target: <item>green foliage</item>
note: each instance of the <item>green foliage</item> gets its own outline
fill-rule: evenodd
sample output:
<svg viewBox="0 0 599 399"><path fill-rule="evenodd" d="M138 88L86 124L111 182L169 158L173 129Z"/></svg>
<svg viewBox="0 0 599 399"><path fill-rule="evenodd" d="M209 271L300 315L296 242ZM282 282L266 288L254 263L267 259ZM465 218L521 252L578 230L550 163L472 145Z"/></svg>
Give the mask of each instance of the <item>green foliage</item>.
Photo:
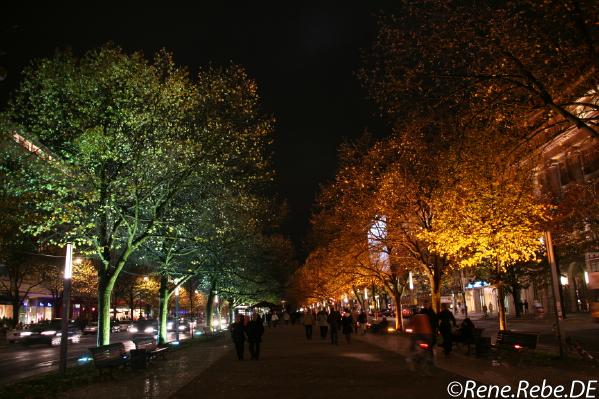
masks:
<svg viewBox="0 0 599 399"><path fill-rule="evenodd" d="M207 226L201 218L211 214L213 205L225 197L240 197L239 208L252 209L255 196L271 178L268 157L272 120L259 115L257 87L239 66L201 69L196 80L191 79L187 71L175 65L170 54L161 50L150 62L140 53L128 55L116 46L107 45L78 58L68 52L57 53L53 58L38 60L23 72L23 80L3 116L20 130L24 136L38 140L51 157L31 171L29 192L39 194L31 204L39 215L24 228L34 235L46 234L53 243L75 242L78 252L85 252L97 261L99 273L100 308L103 342L107 343L110 292L128 259L150 240L152 249L162 250L174 243L188 246L206 238L192 225ZM217 231L226 224L211 229Z"/></svg>

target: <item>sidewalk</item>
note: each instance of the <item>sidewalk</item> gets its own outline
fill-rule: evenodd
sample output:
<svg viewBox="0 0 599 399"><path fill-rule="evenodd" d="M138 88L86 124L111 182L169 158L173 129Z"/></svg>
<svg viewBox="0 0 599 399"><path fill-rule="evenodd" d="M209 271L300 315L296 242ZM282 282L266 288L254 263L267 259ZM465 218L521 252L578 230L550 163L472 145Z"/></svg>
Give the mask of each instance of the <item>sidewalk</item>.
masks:
<svg viewBox="0 0 599 399"><path fill-rule="evenodd" d="M194 343L188 347L173 352L166 355L166 360L158 359L152 362L146 370L133 370L115 371L113 380L104 379L83 387L70 390L62 394L59 398L68 399L78 399L83 398L108 399L167 398L215 362L222 356L230 352L230 341L228 333L211 341Z"/></svg>
<svg viewBox="0 0 599 399"><path fill-rule="evenodd" d="M553 384L562 383L569 383L573 380L597 379L597 369L571 371L549 367L531 366L511 366L504 363L494 366L491 358L479 358L465 355L461 349L454 346L454 350L449 358L445 358L441 348L435 348L435 363L438 368L465 378L475 380L482 383L489 384L509 385L516 386L520 380L526 380L532 383L540 383L545 379ZM356 339L388 350L406 356L408 352L409 341L407 337L399 335L378 335L369 334L362 336L355 336Z"/></svg>
<svg viewBox="0 0 599 399"><path fill-rule="evenodd" d="M547 367L492 366L491 359L479 359L455 352L447 359L439 352L436 357L437 368L432 370L434 376L424 377L409 370L404 358L408 351L408 338L398 335L377 335L353 336L350 345L340 335L339 346L332 346L328 340L321 340L315 328L313 341L306 340L302 326L282 326L266 330L263 341L260 361L250 361L246 344L246 360L238 361L232 347L228 333L212 342L199 343L172 353L165 361L157 360L147 370L116 373L113 381L102 381L64 393L61 398L75 398L92 397L96 399L143 398L173 398L248 399L268 397L289 399L322 398L408 398L412 397L447 398L447 387L450 382L472 380L487 384L516 386L520 379L539 384L545 378L550 384L565 384L575 380L596 379L597 369L574 371L555 370Z"/></svg>
<svg viewBox="0 0 599 399"><path fill-rule="evenodd" d="M282 326L266 330L263 341L261 360L249 361L246 347L246 360L238 361L233 351L225 355L175 394L171 398L193 398L202 397L217 399L283 398L287 399L324 398L414 398L421 397L432 398L447 398L446 389L449 382L460 378L443 370L433 370L433 377L421 377L417 374L409 371L403 358L391 351L356 340L349 344L345 343L343 335L339 336L339 346L332 346L328 340L321 340L316 330L312 341L307 341L301 326Z"/></svg>

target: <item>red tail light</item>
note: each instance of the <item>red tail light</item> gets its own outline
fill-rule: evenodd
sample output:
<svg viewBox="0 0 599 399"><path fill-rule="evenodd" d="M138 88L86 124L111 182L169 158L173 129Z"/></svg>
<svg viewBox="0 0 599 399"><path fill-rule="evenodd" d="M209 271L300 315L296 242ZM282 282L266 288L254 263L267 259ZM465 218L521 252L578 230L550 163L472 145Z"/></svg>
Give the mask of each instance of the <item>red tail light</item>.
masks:
<svg viewBox="0 0 599 399"><path fill-rule="evenodd" d="M523 349L523 347L518 344L516 344L515 343L514 348L520 350L518 349Z"/></svg>
<svg viewBox="0 0 599 399"><path fill-rule="evenodd" d="M419 347L423 349L428 349L429 347L429 345L425 343L421 343L420 342Z"/></svg>

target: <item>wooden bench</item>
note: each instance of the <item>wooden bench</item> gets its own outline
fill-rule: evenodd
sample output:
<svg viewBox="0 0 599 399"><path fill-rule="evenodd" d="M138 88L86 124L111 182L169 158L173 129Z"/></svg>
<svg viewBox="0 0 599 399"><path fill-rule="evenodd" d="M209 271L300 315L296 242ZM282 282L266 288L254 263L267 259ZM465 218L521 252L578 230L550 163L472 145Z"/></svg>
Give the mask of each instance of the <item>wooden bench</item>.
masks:
<svg viewBox="0 0 599 399"><path fill-rule="evenodd" d="M112 369L128 365L129 360L129 356L128 356L123 343L112 343L114 344L105 345L98 347L88 348L92 356L94 365L99 371L101 376L104 370L108 370L112 377Z"/></svg>
<svg viewBox="0 0 599 399"><path fill-rule="evenodd" d="M158 346L155 339L152 337L141 337L133 340L136 350L145 350L147 354L148 360L151 360L160 355L164 359L168 347Z"/></svg>
<svg viewBox="0 0 599 399"><path fill-rule="evenodd" d="M476 348L480 341L483 333L484 329L480 328L474 328L472 331L472 336L468 337L463 337L456 334L455 341L457 343L466 346L467 350L467 354L470 354L472 344Z"/></svg>
<svg viewBox="0 0 599 399"><path fill-rule="evenodd" d="M514 350L519 352L525 349L529 349L534 350L537 346L539 334L537 333L522 332L504 331L499 331L497 334L497 338L495 343L495 347L501 349L507 349Z"/></svg>

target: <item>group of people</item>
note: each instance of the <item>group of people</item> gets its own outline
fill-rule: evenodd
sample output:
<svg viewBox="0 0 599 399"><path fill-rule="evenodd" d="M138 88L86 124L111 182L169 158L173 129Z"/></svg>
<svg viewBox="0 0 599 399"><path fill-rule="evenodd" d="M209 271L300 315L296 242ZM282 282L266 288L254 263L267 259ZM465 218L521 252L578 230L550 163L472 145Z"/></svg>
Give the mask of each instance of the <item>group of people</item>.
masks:
<svg viewBox="0 0 599 399"><path fill-rule="evenodd" d="M260 355L260 345L264 331L263 321L259 314L255 313L250 320L245 315L238 314L234 323L229 326L229 330L236 349L237 356L239 360L244 360L245 344L247 338L250 355L252 360L258 360Z"/></svg>
<svg viewBox="0 0 599 399"><path fill-rule="evenodd" d="M332 307L328 313L322 307L316 314L309 309L304 313L302 322L304 326L306 338L312 340L313 330L315 326L319 327L321 340L325 340L328 334L330 336L331 344L338 345L338 333L340 330L345 337L347 343L351 343L351 337L352 333L358 333L358 331L365 333L367 318L365 313L355 310L351 313L349 309L344 309L343 313Z"/></svg>
<svg viewBox="0 0 599 399"><path fill-rule="evenodd" d="M458 328L455 317L446 303L441 304L441 311L437 314L429 303L427 303L420 313L413 315L411 321L412 334L411 336L410 351L415 352L417 344L424 343L432 358L432 349L437 342L437 336L440 335L442 339L441 345L446 356L449 356L453 348L453 344L455 340L465 343L470 343L474 340L475 330L474 324L470 318L465 318Z"/></svg>
<svg viewBox="0 0 599 399"><path fill-rule="evenodd" d="M267 327L277 327L280 321L287 326L291 321L293 322L292 316L285 310L281 313L274 311L272 311L265 314L265 319Z"/></svg>

